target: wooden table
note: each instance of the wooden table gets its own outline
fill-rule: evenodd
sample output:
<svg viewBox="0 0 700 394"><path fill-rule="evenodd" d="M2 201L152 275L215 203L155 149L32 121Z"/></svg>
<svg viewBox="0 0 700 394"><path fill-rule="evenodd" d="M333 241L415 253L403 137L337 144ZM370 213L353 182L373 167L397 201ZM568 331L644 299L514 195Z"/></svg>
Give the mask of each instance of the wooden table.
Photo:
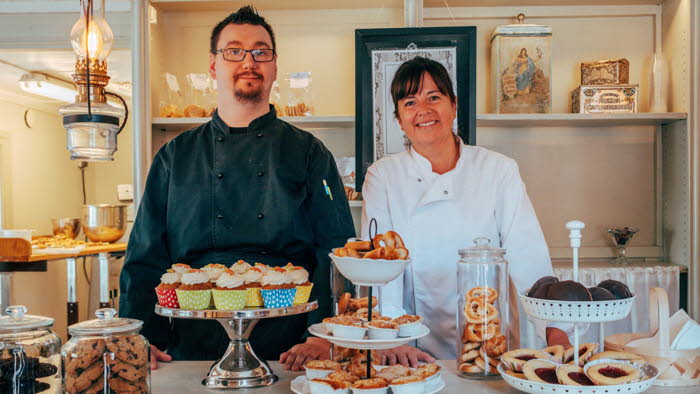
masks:
<svg viewBox="0 0 700 394"><path fill-rule="evenodd" d="M115 243L105 245L85 247L81 252L72 254L33 254L27 257L16 257L10 258L0 257L0 311L4 311L10 303L11 285L10 277L13 272L46 272L48 261L66 260L67 264L67 325L78 323L78 307L76 287L76 258L80 257L97 256L99 262L100 308L109 307L109 268L108 261L109 255L122 257L127 248L127 243Z"/></svg>

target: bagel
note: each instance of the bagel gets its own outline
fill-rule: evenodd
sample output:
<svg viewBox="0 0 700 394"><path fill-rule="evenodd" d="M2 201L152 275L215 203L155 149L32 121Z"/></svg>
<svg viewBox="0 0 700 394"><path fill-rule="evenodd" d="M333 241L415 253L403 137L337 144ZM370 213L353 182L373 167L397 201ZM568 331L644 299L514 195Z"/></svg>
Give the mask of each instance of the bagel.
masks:
<svg viewBox="0 0 700 394"><path fill-rule="evenodd" d="M494 289L489 287L475 287L471 289L466 293L465 298L468 303L470 300L475 299L484 300L489 303L493 304L496 300L498 296L498 292Z"/></svg>
<svg viewBox="0 0 700 394"><path fill-rule="evenodd" d="M472 299L464 308L465 317L469 323L476 324L485 324L498 317L498 311L493 304L488 303L481 299Z"/></svg>
<svg viewBox="0 0 700 394"><path fill-rule="evenodd" d="M467 324L463 330L462 339L462 343L471 342L481 342L486 341L492 338L496 335L497 331L497 325L489 324L484 325L482 324Z"/></svg>

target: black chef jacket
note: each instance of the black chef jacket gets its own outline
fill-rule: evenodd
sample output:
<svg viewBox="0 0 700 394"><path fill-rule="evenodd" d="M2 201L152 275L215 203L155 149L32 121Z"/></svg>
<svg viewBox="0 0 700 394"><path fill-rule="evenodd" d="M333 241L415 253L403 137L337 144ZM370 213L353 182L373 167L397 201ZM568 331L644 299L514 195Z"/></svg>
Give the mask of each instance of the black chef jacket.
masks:
<svg viewBox="0 0 700 394"><path fill-rule="evenodd" d="M257 354L265 359L278 359L280 354L301 341L308 325L317 322L331 313L330 264L328 253L354 235L354 226L342 182L332 155L315 136L278 119L272 106L270 112L252 121L243 133L232 132L216 112L211 121L181 134L160 149L153 161L131 235L120 280L120 315L144 321L142 332L153 345L165 350L177 360L210 360L220 358L228 345L228 337L219 322L164 318L153 313L157 299L154 289L160 282L161 275L175 262L184 262L197 269L212 262L230 265L240 259L279 267L291 262L308 270L314 284L311 297L319 301L319 308L310 314L260 320L250 339Z"/></svg>

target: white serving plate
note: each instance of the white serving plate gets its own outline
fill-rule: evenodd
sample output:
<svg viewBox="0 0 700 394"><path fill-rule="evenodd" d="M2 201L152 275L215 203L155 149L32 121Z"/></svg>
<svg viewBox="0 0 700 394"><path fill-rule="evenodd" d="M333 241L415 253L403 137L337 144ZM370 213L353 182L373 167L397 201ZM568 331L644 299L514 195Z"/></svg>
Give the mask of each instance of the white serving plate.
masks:
<svg viewBox="0 0 700 394"><path fill-rule="evenodd" d="M528 297L527 290L519 295L521 302L526 313L531 317L548 321L578 323L600 323L620 320L626 318L630 313L637 296L621 300L577 302L550 300Z"/></svg>
<svg viewBox="0 0 700 394"><path fill-rule="evenodd" d="M643 392L650 388L658 376L658 370L651 365L647 364L642 368L643 372L647 374L648 379L638 382L621 385L599 386L574 386L534 382L524 379L520 379L506 374L504 365L502 363L496 368L506 382L512 387L518 390L529 393L538 394L542 393L551 394L617 394L621 393L628 394L634 394Z"/></svg>
<svg viewBox="0 0 700 394"><path fill-rule="evenodd" d="M349 257L339 257L330 252L329 256L342 275L356 285L369 286L382 286L395 279L404 271L406 267L411 261L411 259L401 260L366 259Z"/></svg>
<svg viewBox="0 0 700 394"><path fill-rule="evenodd" d="M301 394L310 394L309 384L306 376L302 375L292 380L291 385L291 389L294 393ZM445 383L442 377L440 377L435 384L427 386L425 390L424 389L424 394L431 394L436 393L440 391L445 387ZM374 367L380 370L383 366ZM389 388L386 393L390 393L391 391Z"/></svg>
<svg viewBox="0 0 700 394"><path fill-rule="evenodd" d="M366 335L364 339L349 339L336 337L332 335L330 331L323 323L311 325L308 329L311 334L318 337L326 339L339 346L356 349L372 349L377 350L393 348L407 343L423 337L429 334L430 330L424 325L420 324L420 332L416 335L409 337L398 337L390 339L366 339Z"/></svg>

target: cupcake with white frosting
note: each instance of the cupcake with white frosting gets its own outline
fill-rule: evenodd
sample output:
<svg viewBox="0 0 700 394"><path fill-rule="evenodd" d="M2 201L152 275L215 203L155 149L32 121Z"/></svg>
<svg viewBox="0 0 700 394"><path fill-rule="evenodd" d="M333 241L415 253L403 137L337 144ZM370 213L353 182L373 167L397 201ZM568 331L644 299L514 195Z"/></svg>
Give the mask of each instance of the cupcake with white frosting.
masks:
<svg viewBox="0 0 700 394"><path fill-rule="evenodd" d="M242 275L236 273L230 269L226 269L219 277L216 282L216 287L212 291L215 308L219 310L239 310L245 308L247 292L245 286L245 282Z"/></svg>
<svg viewBox="0 0 700 394"><path fill-rule="evenodd" d="M252 268L252 266L243 260L238 260L236 263L232 264L230 268L234 273L239 274L243 274Z"/></svg>
<svg viewBox="0 0 700 394"><path fill-rule="evenodd" d="M180 308L176 292L176 290L181 284L180 280L182 275L169 268L161 277L161 282L155 289L157 296L159 305L168 308Z"/></svg>
<svg viewBox="0 0 700 394"><path fill-rule="evenodd" d="M189 269L181 276L181 284L176 291L177 296L181 309L203 310L209 307L211 300L211 290L214 286L209 280L209 276L203 270L195 269Z"/></svg>
<svg viewBox="0 0 700 394"><path fill-rule="evenodd" d="M217 280L221 275L227 268L224 264L208 264L201 269L208 275L210 283L215 284Z"/></svg>
<svg viewBox="0 0 700 394"><path fill-rule="evenodd" d="M288 273L290 281L295 285L296 291L294 302L294 304L302 304L308 302L313 285L309 280L309 274L307 270L299 266L295 266L291 263L288 263L285 269Z"/></svg>
<svg viewBox="0 0 700 394"><path fill-rule="evenodd" d="M264 274L259 267L255 266L248 270L242 275L247 294L246 306L251 307L261 307L264 305L263 300L261 294L261 287L262 287L260 282Z"/></svg>
<svg viewBox="0 0 700 394"><path fill-rule="evenodd" d="M291 282L289 273L285 268L279 267L275 267L264 274L261 280L262 287L261 292L265 308L274 308L289 307L293 304L296 293L296 285Z"/></svg>

